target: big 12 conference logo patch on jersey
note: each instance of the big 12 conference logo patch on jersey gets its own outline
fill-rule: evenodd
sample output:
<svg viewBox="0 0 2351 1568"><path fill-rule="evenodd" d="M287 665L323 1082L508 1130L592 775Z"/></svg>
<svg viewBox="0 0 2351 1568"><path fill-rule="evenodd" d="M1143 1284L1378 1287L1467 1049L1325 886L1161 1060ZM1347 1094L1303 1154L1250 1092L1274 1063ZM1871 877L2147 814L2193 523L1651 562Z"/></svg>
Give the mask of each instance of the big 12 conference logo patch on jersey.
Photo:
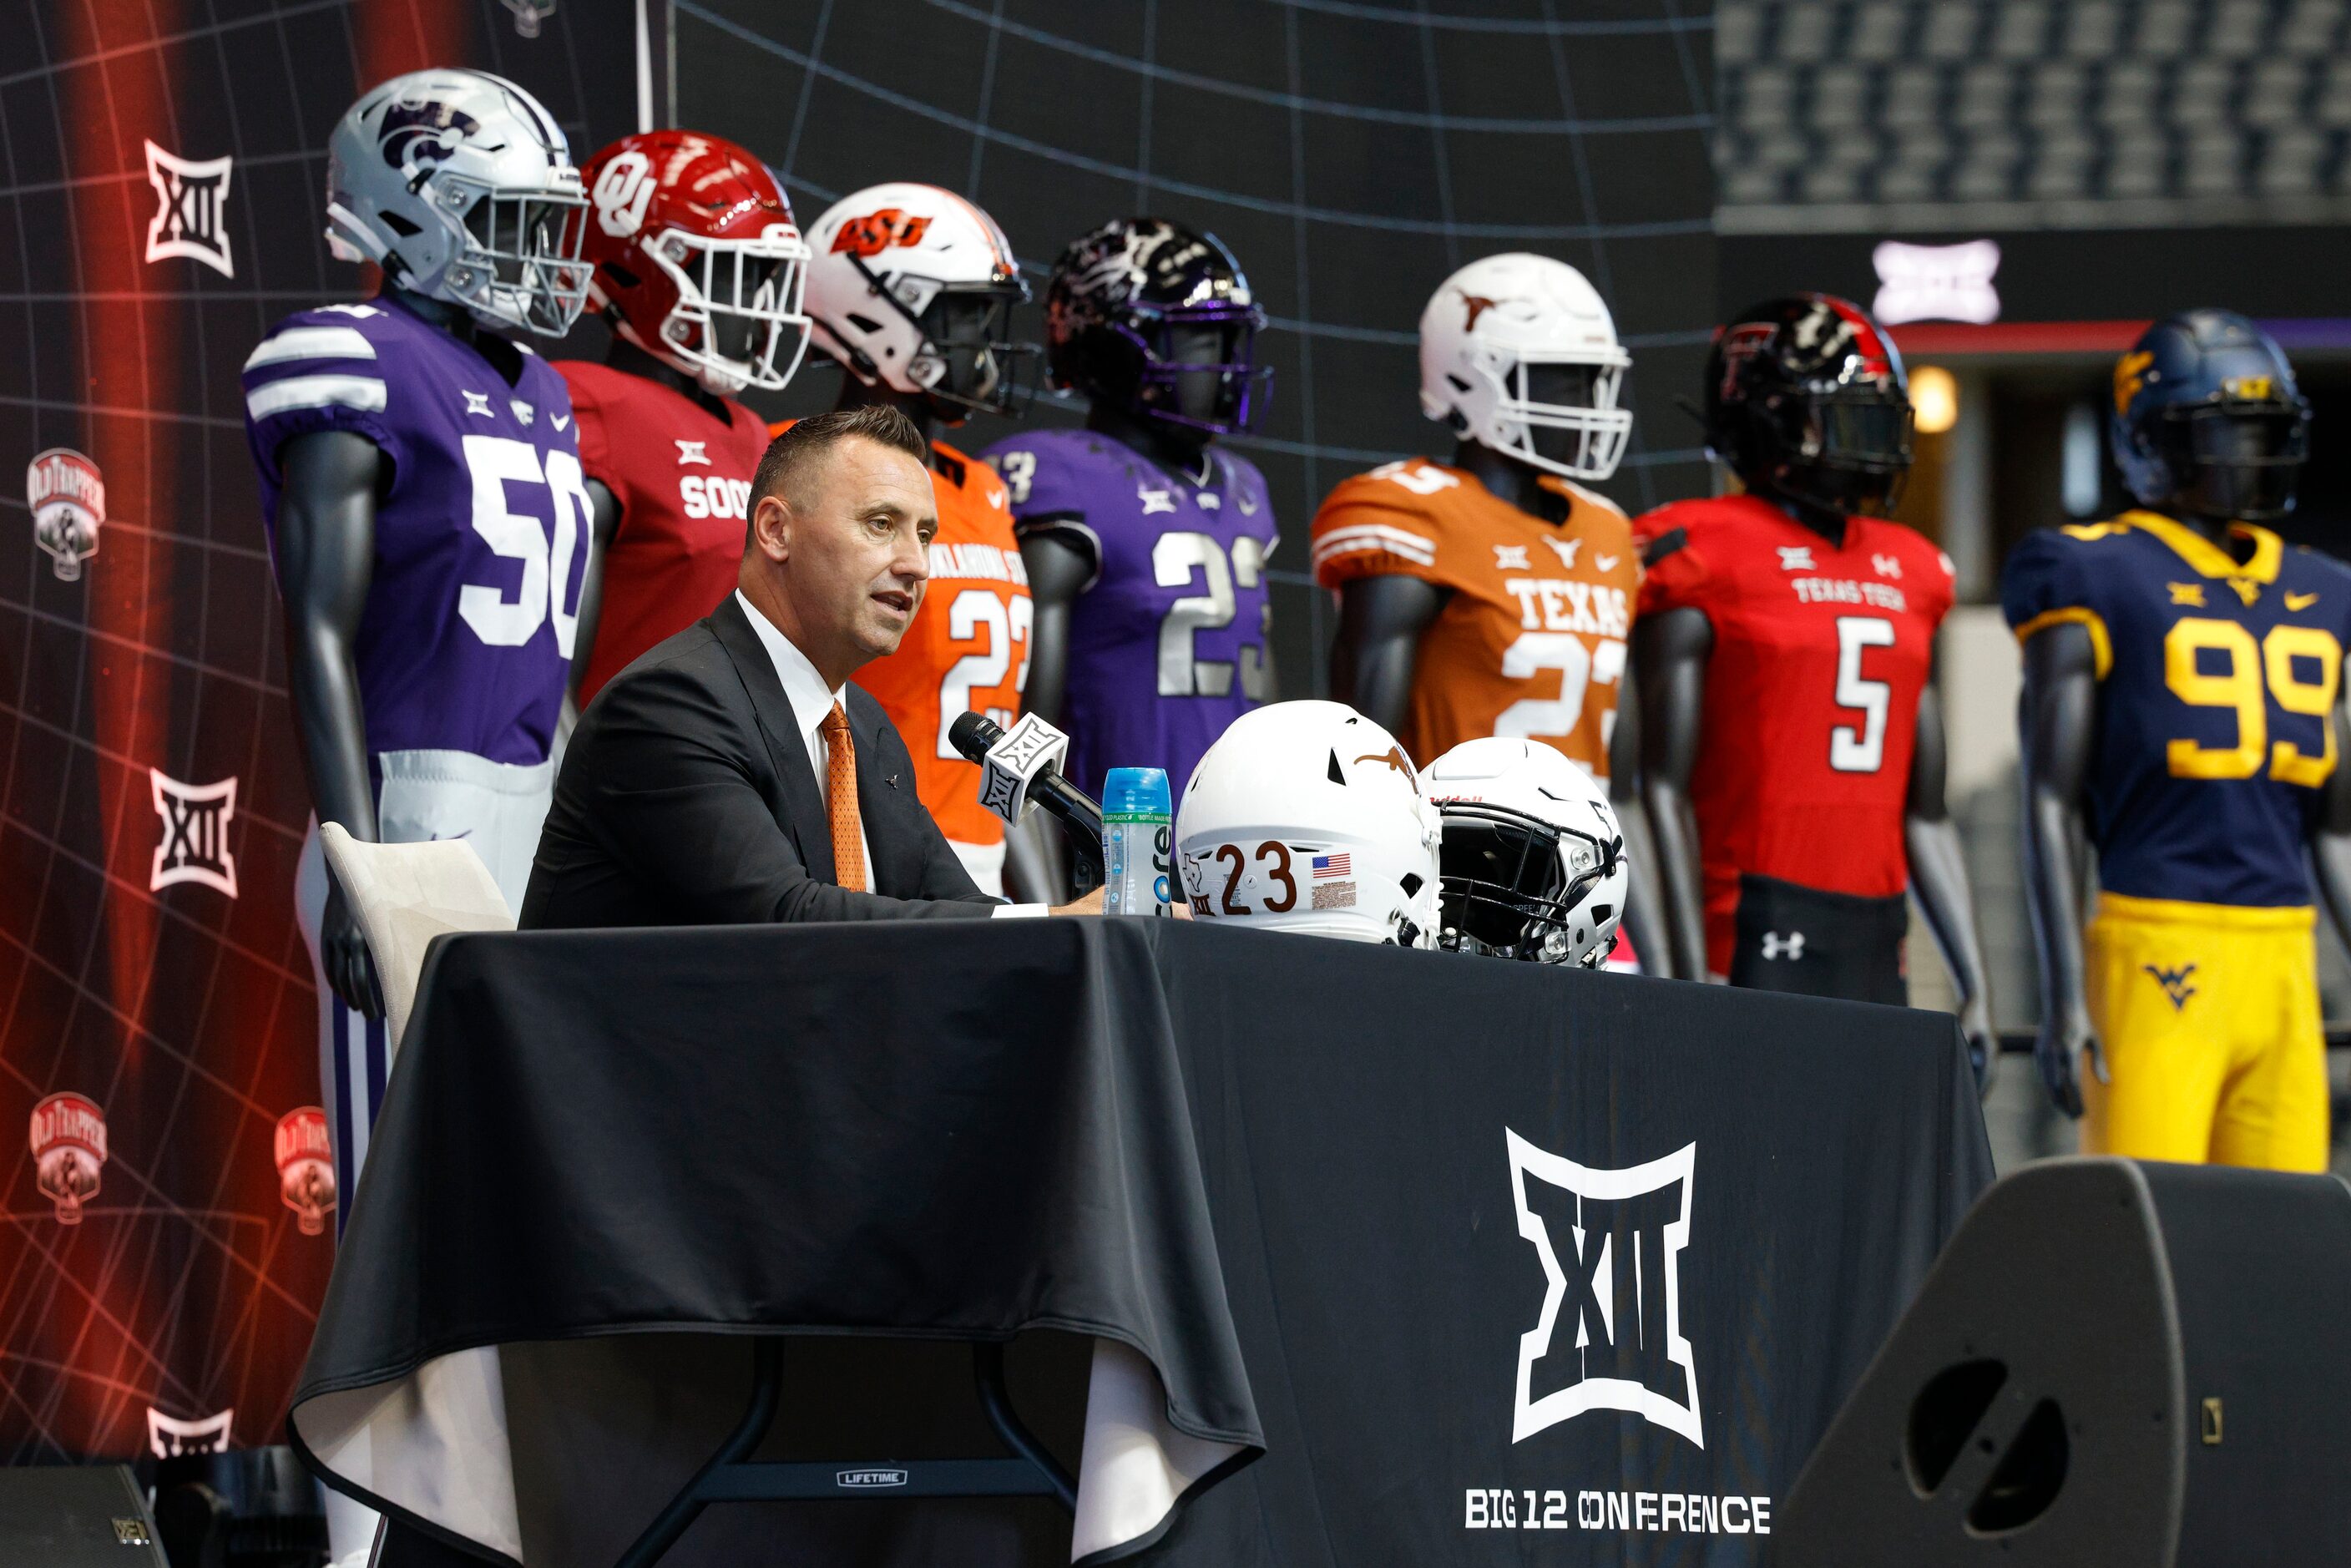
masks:
<svg viewBox="0 0 2351 1568"><path fill-rule="evenodd" d="M1689 1241L1695 1144L1641 1166L1614 1170L1587 1167L1541 1148L1506 1128L1518 1232L1536 1249L1547 1284L1536 1326L1521 1337L1513 1407L1512 1443L1593 1410L1615 1410L1635 1415L1705 1448L1692 1351L1682 1326L1679 1260ZM1562 1311L1573 1317L1573 1337L1563 1339Z"/></svg>

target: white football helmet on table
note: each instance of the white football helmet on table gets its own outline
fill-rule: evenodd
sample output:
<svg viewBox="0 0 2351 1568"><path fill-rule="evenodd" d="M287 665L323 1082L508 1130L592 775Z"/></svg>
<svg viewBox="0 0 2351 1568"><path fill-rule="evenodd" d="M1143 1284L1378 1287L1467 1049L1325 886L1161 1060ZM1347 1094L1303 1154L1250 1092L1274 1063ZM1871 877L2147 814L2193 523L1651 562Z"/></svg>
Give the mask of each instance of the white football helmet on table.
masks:
<svg viewBox="0 0 2351 1568"><path fill-rule="evenodd" d="M1489 737L1463 742L1442 756L1427 769L1427 787L1442 821L1440 946L1455 950L1545 963L1596 967L1606 959L1621 918L1630 880L1622 833L1605 792L1583 768L1546 743L1514 737Z"/></svg>
<svg viewBox="0 0 2351 1568"><path fill-rule="evenodd" d="M1417 947L1432 946L1437 927L1439 821L1407 757L1389 732L1341 703L1295 700L1256 709L1236 719L1203 757L1186 789L1176 823L1176 856L1186 894L1195 915L1280 930Z"/></svg>

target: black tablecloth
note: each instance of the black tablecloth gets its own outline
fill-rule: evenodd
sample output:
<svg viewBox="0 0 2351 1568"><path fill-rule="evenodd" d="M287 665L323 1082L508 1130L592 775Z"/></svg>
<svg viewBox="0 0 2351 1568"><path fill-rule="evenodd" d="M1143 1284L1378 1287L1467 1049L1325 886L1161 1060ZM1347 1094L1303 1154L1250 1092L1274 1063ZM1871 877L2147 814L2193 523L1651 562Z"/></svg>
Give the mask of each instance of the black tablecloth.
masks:
<svg viewBox="0 0 2351 1568"><path fill-rule="evenodd" d="M747 1355L716 1334L750 1329L985 1338L1056 1330L1014 1391L1082 1473L1080 1534L1103 1558L1144 1547L1180 1562L1285 1564L1506 1560L1679 1560L1647 1531L1703 1529L1707 1561L1738 1561L1991 1168L1962 1052L1948 1018L1165 921L1064 921L455 936L437 946L377 1132L291 1425L332 1482L533 1568L609 1559L733 1421ZM1040 1503L721 1505L691 1532L672 1561L787 1562L828 1546L859 1562L1066 1562L1069 1528ZM802 1425L882 1426L969 1391L883 1370L871 1344L803 1358ZM1148 1411L1124 1385L1126 1435L1151 1427L1158 1469L1080 1431L1090 1343L1094 1407L1107 1406L1105 1370L1141 1369Z"/></svg>

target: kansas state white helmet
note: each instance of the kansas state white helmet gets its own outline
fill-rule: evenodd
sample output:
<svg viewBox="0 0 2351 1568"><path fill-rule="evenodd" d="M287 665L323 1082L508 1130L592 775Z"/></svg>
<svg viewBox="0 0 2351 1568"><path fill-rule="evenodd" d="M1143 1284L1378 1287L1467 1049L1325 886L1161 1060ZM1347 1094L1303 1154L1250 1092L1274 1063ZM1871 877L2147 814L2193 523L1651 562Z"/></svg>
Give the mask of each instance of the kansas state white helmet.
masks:
<svg viewBox="0 0 2351 1568"><path fill-rule="evenodd" d="M1421 402L1428 418L1447 423L1459 434L1570 479L1604 480L1615 472L1631 429L1632 413L1617 406L1622 374L1631 361L1617 340L1605 302L1576 269L1553 258L1511 252L1472 262L1447 278L1427 303L1420 321Z"/></svg>
<svg viewBox="0 0 2351 1568"><path fill-rule="evenodd" d="M1194 914L1216 919L1235 918L1269 928L1421 947L1431 946L1437 925L1438 820L1407 757L1389 732L1343 705L1327 701L1291 701L1258 708L1235 720L1203 757L1186 789L1176 823L1177 861Z"/></svg>
<svg viewBox="0 0 2351 1568"><path fill-rule="evenodd" d="M591 267L580 261L586 200L563 133L543 106L512 81L469 68L434 68L397 76L365 93L340 120L329 139L327 238L339 260L376 262L394 285L462 308L485 325L561 337L577 319L586 298Z"/></svg>
<svg viewBox="0 0 2351 1568"><path fill-rule="evenodd" d="M1545 963L1597 967L1610 951L1630 883L1621 830L1605 793L1583 768L1547 744L1513 737L1465 741L1440 757L1426 772L1427 787L1442 821L1440 946Z"/></svg>
<svg viewBox="0 0 2351 1568"><path fill-rule="evenodd" d="M958 423L973 413L1011 413L1015 359L1035 349L1009 341L1010 308L1029 296L1007 237L987 214L948 190L914 182L872 185L844 197L822 213L808 233L812 252L806 299L817 345L863 383L927 397L937 418Z"/></svg>

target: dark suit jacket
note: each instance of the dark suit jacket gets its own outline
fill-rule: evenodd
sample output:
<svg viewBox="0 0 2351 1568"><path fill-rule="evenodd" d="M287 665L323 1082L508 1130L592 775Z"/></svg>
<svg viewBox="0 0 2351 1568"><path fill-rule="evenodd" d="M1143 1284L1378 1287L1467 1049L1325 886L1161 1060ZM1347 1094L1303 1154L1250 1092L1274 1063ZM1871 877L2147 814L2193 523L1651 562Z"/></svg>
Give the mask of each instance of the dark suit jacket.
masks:
<svg viewBox="0 0 2351 1568"><path fill-rule="evenodd" d="M712 615L657 646L606 685L569 740L520 915L522 929L986 916L997 904L972 883L916 794L914 769L901 737L873 698L852 684L844 704L856 750L859 804L870 853L871 893L848 892L836 883L829 815L790 706L768 655L732 593Z"/></svg>

